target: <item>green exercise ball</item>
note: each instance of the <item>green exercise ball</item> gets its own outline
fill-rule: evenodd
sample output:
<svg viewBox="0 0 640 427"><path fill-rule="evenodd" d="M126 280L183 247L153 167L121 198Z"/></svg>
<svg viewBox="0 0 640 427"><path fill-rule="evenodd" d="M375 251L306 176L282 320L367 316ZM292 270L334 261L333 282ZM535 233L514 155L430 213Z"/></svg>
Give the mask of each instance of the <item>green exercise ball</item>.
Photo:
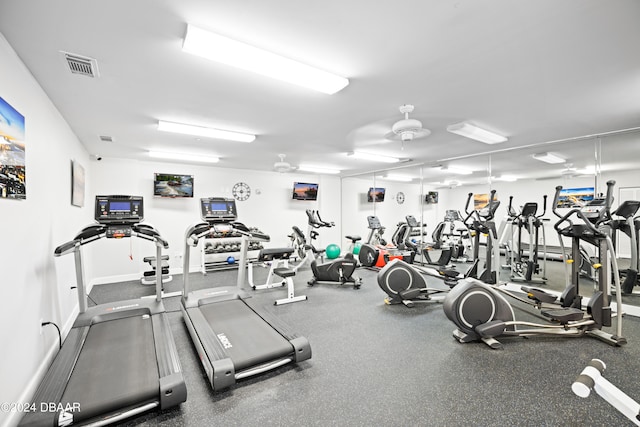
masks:
<svg viewBox="0 0 640 427"><path fill-rule="evenodd" d="M325 248L325 253L328 259L334 259L339 257L340 253L340 248L338 245L334 244L330 244Z"/></svg>
<svg viewBox="0 0 640 427"><path fill-rule="evenodd" d="M358 255L360 251L361 247L361 243L356 243L354 246L353 251L352 251L354 255Z"/></svg>

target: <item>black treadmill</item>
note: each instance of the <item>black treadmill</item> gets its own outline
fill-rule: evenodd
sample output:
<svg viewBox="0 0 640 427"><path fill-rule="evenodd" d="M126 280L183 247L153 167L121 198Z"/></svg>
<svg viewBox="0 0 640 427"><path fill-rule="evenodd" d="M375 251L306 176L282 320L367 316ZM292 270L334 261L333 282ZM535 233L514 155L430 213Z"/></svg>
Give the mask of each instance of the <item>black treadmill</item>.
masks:
<svg viewBox="0 0 640 427"><path fill-rule="evenodd" d="M237 380L271 370L283 365L307 360L312 356L308 339L289 332L286 325L268 313L261 312L250 303L248 294L244 292L245 269L249 242L254 240L269 241L269 236L250 230L241 223L235 222L237 218L235 200L222 198L202 198L201 203L201 216L204 221L187 228L183 270L184 287L181 307L184 319L212 388L217 391L235 384ZM242 235L239 273L236 286L224 286L191 291L189 287L189 269L190 249L197 246L199 239L211 233L221 236L228 236L233 233Z"/></svg>
<svg viewBox="0 0 640 427"><path fill-rule="evenodd" d="M155 300L143 299L128 300L88 307L83 268L81 246L104 238L123 238L138 237L155 243L157 259L161 259L162 249L169 246L152 226L140 223L143 219L143 198L134 196L96 196L95 217L97 223L86 227L71 241L55 248L54 256L74 253L79 304L79 313L60 350L32 399L36 412L27 412L19 424L26 426L100 425L113 423L154 408L166 409L184 402L187 394L176 348L161 297L161 275L157 275Z"/></svg>

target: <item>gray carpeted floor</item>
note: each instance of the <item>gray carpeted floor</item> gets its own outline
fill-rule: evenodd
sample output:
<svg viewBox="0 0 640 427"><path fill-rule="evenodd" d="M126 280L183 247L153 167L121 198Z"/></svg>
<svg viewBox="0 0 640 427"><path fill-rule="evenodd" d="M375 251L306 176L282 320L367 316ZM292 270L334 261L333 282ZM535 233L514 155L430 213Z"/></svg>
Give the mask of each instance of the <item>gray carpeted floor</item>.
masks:
<svg viewBox="0 0 640 427"><path fill-rule="evenodd" d="M640 399L640 382L636 380L640 365L640 319L626 316L624 323L624 333L629 342L626 346L615 348L592 338L547 338L543 337L502 339L504 350L492 350L482 343L460 344L451 337L454 326L445 316L440 304L424 304L411 308L400 305L388 306L383 303L385 295L376 284L376 272L360 269L356 273L364 279L361 289L328 285L306 286L312 272L306 268L295 277L297 294L306 294L309 300L281 306L272 306L274 300L285 296L285 288L251 292L255 301L291 325L293 330L309 339L313 354L310 360L242 381L224 392L212 393L179 311L179 298L165 299L188 390L188 402L166 412L154 411L126 421L125 425L245 426L286 425L324 426L417 425L440 426L563 426L630 425L628 421L596 395L581 400L571 392L571 383L590 359L601 358L608 366L606 377L630 395ZM98 303L152 294L154 288L135 282L95 286L90 296ZM235 284L237 271L231 270L207 274L191 273L194 288ZM561 262L549 262L549 288L561 289L564 283ZM180 290L182 276L175 276L164 291ZM585 290L593 287L589 281L584 281ZM257 283L267 272L259 272Z"/></svg>

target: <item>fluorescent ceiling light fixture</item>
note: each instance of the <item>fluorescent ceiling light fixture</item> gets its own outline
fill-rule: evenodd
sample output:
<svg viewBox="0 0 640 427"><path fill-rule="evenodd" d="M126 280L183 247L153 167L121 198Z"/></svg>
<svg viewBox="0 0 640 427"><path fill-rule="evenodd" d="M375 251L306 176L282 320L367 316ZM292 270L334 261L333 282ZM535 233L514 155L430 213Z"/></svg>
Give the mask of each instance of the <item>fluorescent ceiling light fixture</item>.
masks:
<svg viewBox="0 0 640 427"><path fill-rule="evenodd" d="M447 126L447 131L456 134L472 139L488 144L494 144L504 142L508 140L506 137L486 130L466 122L462 122L460 123L454 124Z"/></svg>
<svg viewBox="0 0 640 427"><path fill-rule="evenodd" d="M347 155L357 159L364 160L379 162L388 163L395 163L400 162L399 158L368 153L358 152L353 152L351 153L347 153Z"/></svg>
<svg viewBox="0 0 640 427"><path fill-rule="evenodd" d="M414 178L410 176L405 175L387 174L384 179L390 180L404 182L409 182L413 181Z"/></svg>
<svg viewBox="0 0 640 427"><path fill-rule="evenodd" d="M513 182L517 181L517 177L510 175L504 175L500 176L496 176L492 177L493 180L498 181L509 182Z"/></svg>
<svg viewBox="0 0 640 427"><path fill-rule="evenodd" d="M473 173L473 171L471 170L466 169L457 167L445 166L441 166L440 169L445 172L462 175L469 175Z"/></svg>
<svg viewBox="0 0 640 427"><path fill-rule="evenodd" d="M192 25L188 24L183 46L183 51L221 63L253 72L289 83L312 89L327 94L334 94L350 84L348 79L332 74L275 54L223 36L218 35Z"/></svg>
<svg viewBox="0 0 640 427"><path fill-rule="evenodd" d="M546 153L541 153L533 154L533 158L540 161L552 164L558 164L565 163L566 159L560 155L556 153L548 152L544 152Z"/></svg>
<svg viewBox="0 0 640 427"><path fill-rule="evenodd" d="M302 171L325 174L339 174L341 171L337 169L325 168L325 167L309 165L299 165L298 170Z"/></svg>
<svg viewBox="0 0 640 427"><path fill-rule="evenodd" d="M161 159L176 160L189 162L210 163L217 163L220 159L217 157L182 153L166 152L150 151L149 154L150 157Z"/></svg>
<svg viewBox="0 0 640 427"><path fill-rule="evenodd" d="M230 141L250 143L256 139L255 135L231 131L192 125L177 123L162 121L158 121L158 130L163 131L189 135L218 139L230 140Z"/></svg>

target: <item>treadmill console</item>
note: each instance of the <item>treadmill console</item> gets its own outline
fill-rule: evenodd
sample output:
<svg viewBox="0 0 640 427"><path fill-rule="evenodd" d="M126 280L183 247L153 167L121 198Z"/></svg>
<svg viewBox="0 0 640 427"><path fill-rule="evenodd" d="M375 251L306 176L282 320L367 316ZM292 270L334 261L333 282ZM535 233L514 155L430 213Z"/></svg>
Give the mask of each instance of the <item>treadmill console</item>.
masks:
<svg viewBox="0 0 640 427"><path fill-rule="evenodd" d="M108 225L116 224L123 225L131 225L139 223L143 220L143 197L137 196L109 195L111 196L96 196L95 213L95 219L98 223Z"/></svg>
<svg viewBox="0 0 640 427"><path fill-rule="evenodd" d="M237 218L237 213L235 200L231 199L211 197L212 198L201 198L201 218L205 221L211 224L216 223L226 223L235 221Z"/></svg>

